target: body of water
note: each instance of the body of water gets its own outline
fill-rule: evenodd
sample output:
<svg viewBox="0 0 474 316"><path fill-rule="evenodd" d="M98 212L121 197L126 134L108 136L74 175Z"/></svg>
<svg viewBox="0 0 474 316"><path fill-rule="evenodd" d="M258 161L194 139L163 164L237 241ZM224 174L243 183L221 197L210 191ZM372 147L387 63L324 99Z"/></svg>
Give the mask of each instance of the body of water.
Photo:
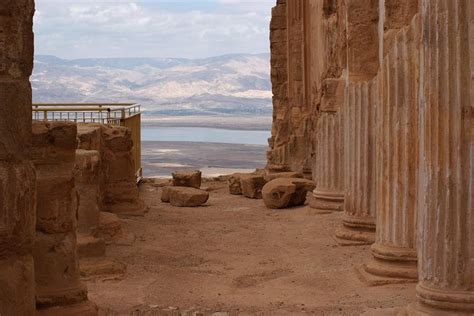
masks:
<svg viewBox="0 0 474 316"><path fill-rule="evenodd" d="M237 144L260 145L268 145L268 139L271 135L270 131L231 130L200 127L164 127L142 126L142 141L155 141L178 142L205 142L218 143Z"/></svg>

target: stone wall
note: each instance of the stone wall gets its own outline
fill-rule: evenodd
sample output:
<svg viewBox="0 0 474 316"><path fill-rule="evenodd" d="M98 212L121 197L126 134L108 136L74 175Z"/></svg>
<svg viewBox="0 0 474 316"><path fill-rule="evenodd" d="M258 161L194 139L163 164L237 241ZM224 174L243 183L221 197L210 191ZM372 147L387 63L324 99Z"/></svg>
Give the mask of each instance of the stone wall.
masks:
<svg viewBox="0 0 474 316"><path fill-rule="evenodd" d="M33 315L35 308L35 292L34 269L32 250L34 244L36 215L35 214L35 171L30 161L31 139L31 89L29 81L33 65L33 42L32 21L34 10L34 0L1 0L0 5L0 315Z"/></svg>

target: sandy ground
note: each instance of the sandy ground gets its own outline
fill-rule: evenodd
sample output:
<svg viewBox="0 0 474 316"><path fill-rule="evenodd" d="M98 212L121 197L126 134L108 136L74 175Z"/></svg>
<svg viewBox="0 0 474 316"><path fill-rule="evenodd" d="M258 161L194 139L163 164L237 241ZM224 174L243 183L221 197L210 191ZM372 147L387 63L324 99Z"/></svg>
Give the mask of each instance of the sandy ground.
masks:
<svg viewBox="0 0 474 316"><path fill-rule="evenodd" d="M262 200L250 200L240 196L229 196L224 183L206 183L212 190L210 200L206 206L198 208L176 208L160 202L160 189L149 184L141 185L141 195L151 210L143 217L123 219L124 231L136 234L136 242L130 246L108 246L107 255L128 265L126 276L116 279L88 281L89 297L110 314L128 315L133 311L158 310L170 307L211 312L225 312L232 315L359 315L368 310L405 306L415 298L415 284L369 287L360 281L354 269L370 258L369 246L339 246L334 236L335 229L341 222L341 214L319 215L307 206L283 210L271 210L264 208ZM152 315L135 311L135 315Z"/></svg>

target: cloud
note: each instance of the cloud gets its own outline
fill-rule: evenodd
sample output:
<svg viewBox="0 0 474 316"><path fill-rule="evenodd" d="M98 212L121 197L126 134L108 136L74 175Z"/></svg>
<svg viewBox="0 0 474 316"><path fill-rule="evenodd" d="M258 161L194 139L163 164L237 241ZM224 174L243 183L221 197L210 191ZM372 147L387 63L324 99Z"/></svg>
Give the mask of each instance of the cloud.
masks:
<svg viewBox="0 0 474 316"><path fill-rule="evenodd" d="M260 53L269 51L268 32L271 9L276 0L207 0L199 1L183 0L179 1L145 0L138 1L102 0L36 0L37 10L35 17L36 54L51 54L66 58L101 57L173 57L198 58L233 53Z"/></svg>

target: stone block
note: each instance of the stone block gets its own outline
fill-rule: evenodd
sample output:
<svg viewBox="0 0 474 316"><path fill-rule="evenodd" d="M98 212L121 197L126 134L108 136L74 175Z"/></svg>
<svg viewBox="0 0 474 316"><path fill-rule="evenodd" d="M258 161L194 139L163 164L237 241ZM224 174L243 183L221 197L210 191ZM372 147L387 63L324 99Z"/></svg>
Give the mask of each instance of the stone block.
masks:
<svg viewBox="0 0 474 316"><path fill-rule="evenodd" d="M176 186L186 187L190 187L198 189L201 187L202 178L202 174L201 171L191 171L189 172L175 172L172 174L173 178L173 185Z"/></svg>
<svg viewBox="0 0 474 316"><path fill-rule="evenodd" d="M55 174L53 170L49 175L44 172L38 174L37 183L37 208L36 212L37 216L37 230L48 233L64 233L74 231L76 227L76 215L78 204L74 178L72 172L64 174Z"/></svg>
<svg viewBox="0 0 474 316"><path fill-rule="evenodd" d="M306 198L308 192L314 190L315 186L314 182L309 180L298 178L278 178L267 183L262 190L262 194L265 205L269 208L276 209L286 208L288 207L304 205Z"/></svg>
<svg viewBox="0 0 474 316"><path fill-rule="evenodd" d="M78 144L77 148L84 150L93 150L100 151L102 148L102 130L101 125L97 124L85 123L79 123L77 126L77 134Z"/></svg>
<svg viewBox="0 0 474 316"><path fill-rule="evenodd" d="M172 187L169 191L169 199L172 206L183 207L196 207L200 206L204 204L208 201L209 197L209 193L205 191L193 188L185 187Z"/></svg>
<svg viewBox="0 0 474 316"><path fill-rule="evenodd" d="M45 165L47 166L55 164L59 165L74 164L75 160L75 151L77 147L77 142L76 138L77 132L77 128L76 124L72 122L52 121L34 121L32 127L33 136L32 141L33 146L31 155L33 163L38 167Z"/></svg>
<svg viewBox="0 0 474 316"><path fill-rule="evenodd" d="M245 197L253 199L261 199L262 197L262 191L263 187L266 183L263 175L246 175L241 177L241 181L242 193Z"/></svg>

